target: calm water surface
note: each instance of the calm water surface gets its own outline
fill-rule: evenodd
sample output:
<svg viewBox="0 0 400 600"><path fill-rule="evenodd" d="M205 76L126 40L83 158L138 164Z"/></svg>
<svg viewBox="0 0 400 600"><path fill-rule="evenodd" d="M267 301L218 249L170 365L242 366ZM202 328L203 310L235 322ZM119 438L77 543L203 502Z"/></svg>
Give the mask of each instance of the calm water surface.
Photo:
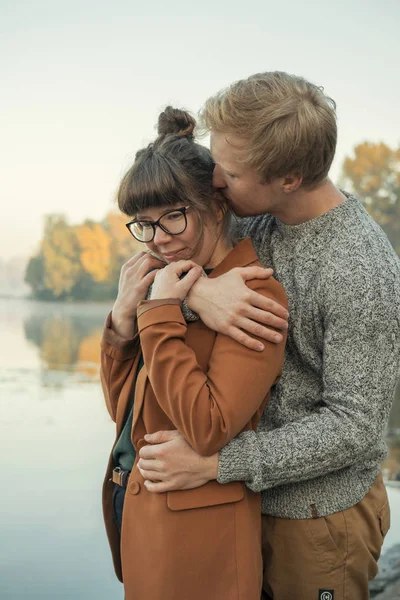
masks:
<svg viewBox="0 0 400 600"><path fill-rule="evenodd" d="M102 520L101 505L101 486L108 455L114 436L114 428L105 408L98 376L99 343L102 327L110 306L96 305L59 304L0 299L0 329L2 336L0 368L0 400L1 490L2 502L0 522L0 596L2 600L43 599L77 600L83 599L114 600L123 598L122 587L115 578ZM391 452L384 466L391 474L400 471L400 401L396 402L392 415L388 440ZM392 510L392 527L385 541L385 548L400 540L400 488L389 490Z"/></svg>

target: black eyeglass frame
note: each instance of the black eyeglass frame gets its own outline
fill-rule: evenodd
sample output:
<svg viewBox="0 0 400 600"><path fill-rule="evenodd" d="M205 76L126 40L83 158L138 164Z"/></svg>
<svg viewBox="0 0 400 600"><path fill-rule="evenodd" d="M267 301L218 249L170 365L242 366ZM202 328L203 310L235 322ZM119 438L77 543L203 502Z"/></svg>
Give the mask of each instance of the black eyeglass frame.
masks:
<svg viewBox="0 0 400 600"><path fill-rule="evenodd" d="M169 235L179 235L185 231L187 227L187 220L186 211L191 207L186 205L186 207L171 209L162 214L157 221L149 221L141 219L135 219L125 224L125 225L132 236L138 241L142 243L148 243L154 240L157 225L163 231ZM174 212L181 212L184 218L185 222L184 228L180 232L176 233L171 232L164 226L160 222L165 216ZM153 230L153 234L150 240L142 240L136 237L130 228L134 224L138 222L141 222L151 226Z"/></svg>

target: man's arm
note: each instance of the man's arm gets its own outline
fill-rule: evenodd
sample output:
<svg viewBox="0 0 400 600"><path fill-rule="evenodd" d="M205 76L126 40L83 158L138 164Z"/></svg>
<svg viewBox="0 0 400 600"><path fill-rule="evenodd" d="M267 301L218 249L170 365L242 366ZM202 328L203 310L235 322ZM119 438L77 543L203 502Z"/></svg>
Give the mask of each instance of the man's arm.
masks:
<svg viewBox="0 0 400 600"><path fill-rule="evenodd" d="M286 331L287 327L288 312L286 308L275 301L262 295L255 291L248 288L245 282L256 279L268 279L273 274L273 270L255 266L241 268L236 268L216 278L200 278L191 289L186 299L188 307L200 316L203 322L210 328L232 338L241 344L253 350L262 351L265 346L259 341L250 336L256 336L269 342L280 343L284 338L276 329Z"/></svg>
<svg viewBox="0 0 400 600"><path fill-rule="evenodd" d="M219 453L218 482L223 483L242 479L253 491L260 491L277 486L314 478L375 457L382 440L400 371L400 280L388 272L386 280L366 272L361 265L359 269L346 272L332 272L322 302L327 308L324 312L323 385L320 408L311 415L268 432L246 432L234 439Z"/></svg>

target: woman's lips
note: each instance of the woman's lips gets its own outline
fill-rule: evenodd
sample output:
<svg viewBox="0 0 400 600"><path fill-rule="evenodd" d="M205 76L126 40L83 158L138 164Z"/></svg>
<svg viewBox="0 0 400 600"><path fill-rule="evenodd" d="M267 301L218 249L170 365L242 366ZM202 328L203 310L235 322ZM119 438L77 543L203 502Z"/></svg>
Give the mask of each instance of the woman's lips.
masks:
<svg viewBox="0 0 400 600"><path fill-rule="evenodd" d="M182 253L186 250L184 249L181 250L169 253L161 253L164 258L169 261L173 261L178 260L182 258Z"/></svg>

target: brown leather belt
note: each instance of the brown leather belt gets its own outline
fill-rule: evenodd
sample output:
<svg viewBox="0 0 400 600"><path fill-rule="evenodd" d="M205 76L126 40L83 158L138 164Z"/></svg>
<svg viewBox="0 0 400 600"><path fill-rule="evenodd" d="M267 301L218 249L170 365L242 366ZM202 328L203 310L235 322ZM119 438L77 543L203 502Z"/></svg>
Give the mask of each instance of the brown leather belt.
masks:
<svg viewBox="0 0 400 600"><path fill-rule="evenodd" d="M113 469L112 474L112 481L118 485L124 488L126 488L131 471L125 471L120 468L121 467L117 467Z"/></svg>

